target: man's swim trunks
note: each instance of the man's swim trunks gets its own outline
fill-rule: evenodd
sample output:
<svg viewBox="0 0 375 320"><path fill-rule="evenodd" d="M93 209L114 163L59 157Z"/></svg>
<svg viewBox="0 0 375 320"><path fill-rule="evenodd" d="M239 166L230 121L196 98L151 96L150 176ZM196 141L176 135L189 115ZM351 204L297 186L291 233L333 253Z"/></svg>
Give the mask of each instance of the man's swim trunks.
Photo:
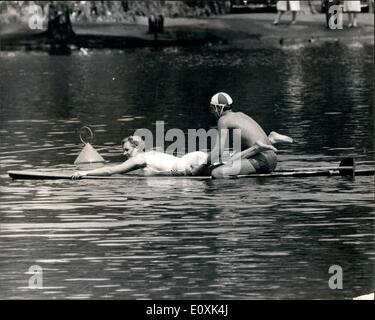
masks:
<svg viewBox="0 0 375 320"><path fill-rule="evenodd" d="M248 159L247 159L253 166L256 170L256 173L270 173L275 170L277 163L277 156L275 152L271 150L266 150Z"/></svg>

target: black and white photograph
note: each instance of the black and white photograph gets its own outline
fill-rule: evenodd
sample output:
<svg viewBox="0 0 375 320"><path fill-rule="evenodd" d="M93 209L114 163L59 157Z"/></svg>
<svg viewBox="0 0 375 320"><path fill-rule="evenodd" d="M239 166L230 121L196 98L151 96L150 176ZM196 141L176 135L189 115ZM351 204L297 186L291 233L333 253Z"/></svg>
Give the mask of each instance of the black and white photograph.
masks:
<svg viewBox="0 0 375 320"><path fill-rule="evenodd" d="M313 0L307 1L245 0L127 0L123 1L0 1L0 300L103 300L144 301L136 319L187 319L234 318L235 307L229 302L268 300L374 300L375 275L374 40L374 0Z"/></svg>

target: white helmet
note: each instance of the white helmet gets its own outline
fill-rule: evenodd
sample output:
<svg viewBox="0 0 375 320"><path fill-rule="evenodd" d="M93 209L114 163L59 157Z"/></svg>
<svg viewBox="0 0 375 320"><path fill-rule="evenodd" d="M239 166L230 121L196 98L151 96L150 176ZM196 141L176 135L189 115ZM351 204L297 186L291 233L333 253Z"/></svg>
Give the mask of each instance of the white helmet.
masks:
<svg viewBox="0 0 375 320"><path fill-rule="evenodd" d="M232 107L233 100L232 99L228 94L223 92L220 92L216 94L211 98L210 106L215 113L220 117L222 113L226 110L231 109Z"/></svg>

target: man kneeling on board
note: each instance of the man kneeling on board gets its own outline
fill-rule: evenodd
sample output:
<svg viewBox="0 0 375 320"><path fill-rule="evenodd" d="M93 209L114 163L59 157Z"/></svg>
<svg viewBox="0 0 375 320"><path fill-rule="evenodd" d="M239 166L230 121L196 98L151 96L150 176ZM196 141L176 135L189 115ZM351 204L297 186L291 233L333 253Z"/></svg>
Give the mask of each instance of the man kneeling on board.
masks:
<svg viewBox="0 0 375 320"><path fill-rule="evenodd" d="M247 115L241 112L232 112L232 106L233 100L229 95L223 92L219 92L212 97L210 104L211 110L218 119L218 137L215 145L208 157L208 162L218 167L212 170L211 174L213 178L221 178L238 175L246 175L256 173L270 173L275 170L277 163L276 149L271 145L276 143L283 142L292 143L293 139L289 137L273 132L267 137L266 133L256 121ZM241 144L240 149L231 158L227 163L222 163L221 156L229 138L230 130L234 134L239 131L239 137Z"/></svg>

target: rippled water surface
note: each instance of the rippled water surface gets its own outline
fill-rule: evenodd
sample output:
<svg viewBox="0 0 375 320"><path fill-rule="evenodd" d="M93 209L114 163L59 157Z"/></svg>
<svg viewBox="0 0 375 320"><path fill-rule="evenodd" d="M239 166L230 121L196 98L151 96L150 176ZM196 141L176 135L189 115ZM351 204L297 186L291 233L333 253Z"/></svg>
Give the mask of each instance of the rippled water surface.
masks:
<svg viewBox="0 0 375 320"><path fill-rule="evenodd" d="M8 170L54 167L63 168L71 166L80 149L77 131L82 125L90 125L95 131L95 144L106 159L114 163L122 160L117 147L122 138L138 128L155 129L155 121L164 120L168 129L210 128L216 124L207 111L210 96L218 91L226 91L234 97L236 108L251 115L269 132L275 130L295 138L295 144L279 146L279 168L335 165L345 156L356 156L357 161L373 160L373 46L358 44L348 45L327 44L321 47L291 47L280 50L234 51L214 49L198 50L181 49L118 51L95 51L86 56L50 56L42 53L0 52L0 165L0 298L145 299L153 298L212 299L269 299L292 298L343 299L371 292L374 284L374 177L358 177L354 180L343 178L291 178L224 180L152 179L113 181L13 181L6 176ZM328 285L330 265L341 265L344 273L344 290L330 290ZM34 265L43 267L43 289L28 289L29 268ZM39 152L8 153L34 148L63 146L71 144L72 148Z"/></svg>

